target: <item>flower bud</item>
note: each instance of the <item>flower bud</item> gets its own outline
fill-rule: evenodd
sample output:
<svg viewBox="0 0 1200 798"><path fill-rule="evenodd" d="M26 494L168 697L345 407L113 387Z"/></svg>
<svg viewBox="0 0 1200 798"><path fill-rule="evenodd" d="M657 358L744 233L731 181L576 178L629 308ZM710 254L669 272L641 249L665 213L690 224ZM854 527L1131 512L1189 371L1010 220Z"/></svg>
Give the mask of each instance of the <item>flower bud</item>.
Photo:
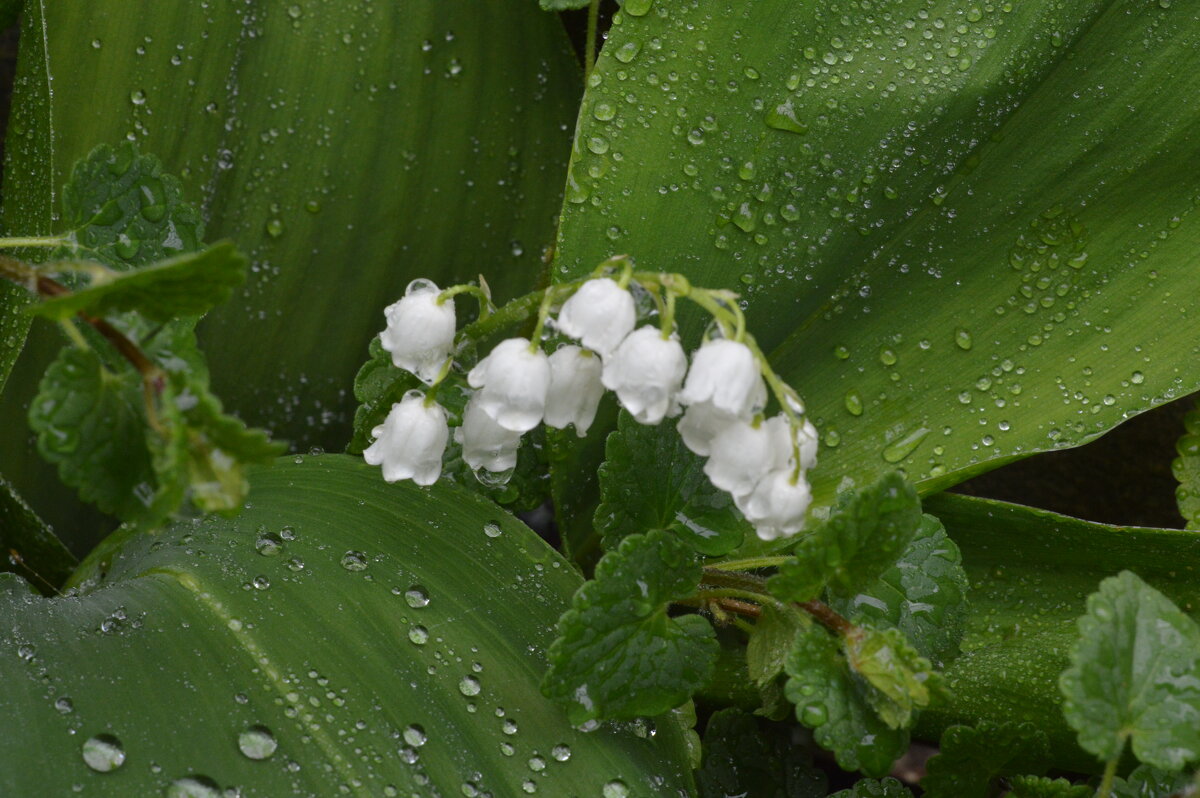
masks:
<svg viewBox="0 0 1200 798"><path fill-rule="evenodd" d="M652 326L644 326L628 335L604 365L602 373L602 382L605 387L615 391L622 404L641 424L658 424L664 417L678 413L676 395L682 383L687 367L687 358L675 334L664 340L659 329Z"/></svg>
<svg viewBox="0 0 1200 798"><path fill-rule="evenodd" d="M521 433L503 428L480 406L477 395L469 400L464 411L462 426L455 430L455 440L462 446L463 460L475 471L482 469L497 473L512 470L516 465Z"/></svg>
<svg viewBox="0 0 1200 798"><path fill-rule="evenodd" d="M543 417L550 377L550 368L546 354L538 348L532 348L528 339L512 338L501 342L468 373L468 382L471 387L481 389L476 396L477 404L502 427L513 432L525 432L537 426Z"/></svg>
<svg viewBox="0 0 1200 798"><path fill-rule="evenodd" d="M383 477L388 483L410 478L418 485L430 485L438 480L442 469L442 458L449 434L445 412L439 404L425 405L425 396L419 391L409 391L400 402L393 404L384 424L373 429L372 436L376 439L363 453L364 460L371 465L382 465Z"/></svg>
<svg viewBox="0 0 1200 798"><path fill-rule="evenodd" d="M584 346L607 358L633 329L636 322L636 310L632 295L610 278L599 278L587 281L564 303L557 320L557 327L566 335L580 340Z"/></svg>
<svg viewBox="0 0 1200 798"><path fill-rule="evenodd" d="M728 339L714 339L705 342L695 354L684 387L679 396L680 401L684 406L707 402L715 408L737 417L746 419L766 403L766 390L759 363L747 345Z"/></svg>
<svg viewBox="0 0 1200 798"><path fill-rule="evenodd" d="M549 357L551 379L545 407L545 422L548 426L561 429L572 423L579 437L584 437L596 414L604 389L601 379L601 360L591 353L577 346L562 346Z"/></svg>
<svg viewBox="0 0 1200 798"><path fill-rule="evenodd" d="M391 353L393 364L414 374L428 385L435 379L452 350L456 324L454 304L451 300L438 304L439 289L433 282L425 279L418 279L409 283L404 297L384 310L387 326L380 336L382 348Z"/></svg>

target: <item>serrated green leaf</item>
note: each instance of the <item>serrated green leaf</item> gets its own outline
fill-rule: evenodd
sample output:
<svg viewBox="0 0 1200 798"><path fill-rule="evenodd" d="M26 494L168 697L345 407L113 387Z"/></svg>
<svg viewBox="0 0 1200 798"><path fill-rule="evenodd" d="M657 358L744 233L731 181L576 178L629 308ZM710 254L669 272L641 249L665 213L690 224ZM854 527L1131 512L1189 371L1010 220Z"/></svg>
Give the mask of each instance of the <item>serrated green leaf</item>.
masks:
<svg viewBox="0 0 1200 798"><path fill-rule="evenodd" d="M1101 582L1099 590L1087 599L1088 612L1077 620L1080 637L1071 652L1071 665L1061 676L1059 686L1065 699L1064 713L1069 724L1078 732L1079 745L1105 762L1120 756L1128 740L1139 761L1173 771L1200 757L1200 641L1200 627L1167 598L1129 571L1124 571Z"/></svg>
<svg viewBox="0 0 1200 798"><path fill-rule="evenodd" d="M565 706L572 723L578 725L597 719L624 719L661 713L684 702L709 679L719 649L713 629L705 618L692 614L671 618L667 613L667 603L694 594L701 578L701 568L690 549L667 532L657 531L631 536L600 560L593 578L574 595L571 608L558 620L558 637L549 650L550 667L543 681L543 693Z"/></svg>
<svg viewBox="0 0 1200 798"><path fill-rule="evenodd" d="M895 778L889 777L881 780L865 779L856 782L853 787L831 794L828 798L912 798L912 792Z"/></svg>
<svg viewBox="0 0 1200 798"><path fill-rule="evenodd" d="M796 718L812 730L817 744L833 753L840 767L848 771L861 770L868 775L880 776L888 772L892 763L908 748L909 734L906 730L892 728L877 715L868 698L871 687L852 672L837 639L823 628L811 623L797 635L795 646L786 663L787 682L784 690L788 698L796 707Z"/></svg>
<svg viewBox="0 0 1200 798"><path fill-rule="evenodd" d="M864 586L854 596L832 597L829 604L853 623L866 623L877 628L890 626L901 630L921 655L927 657L939 668L956 655L963 635L967 608L966 596L968 584L958 547L947 535L940 521L929 515L924 515L916 534L894 565L872 584Z"/></svg>
<svg viewBox="0 0 1200 798"><path fill-rule="evenodd" d="M1112 794L1113 798L1190 798L1200 792L1200 775L1187 772L1168 772L1143 763L1137 767L1124 779L1118 777L1114 780Z"/></svg>
<svg viewBox="0 0 1200 798"><path fill-rule="evenodd" d="M1009 783L1010 790L1007 795L1011 798L1091 798L1096 792L1087 784L1075 785L1063 778L1052 779L1045 777L1023 775L1010 778ZM1140 798L1151 798L1151 796L1143 796Z"/></svg>
<svg viewBox="0 0 1200 798"><path fill-rule="evenodd" d="M93 280L87 288L49 299L33 306L30 312L54 320L63 320L81 312L94 317L105 316L116 312L135 311L147 319L164 322L180 316L199 316L230 297L232 291L244 281L248 262L231 242L220 242L200 251L184 253L134 270L123 272L104 281Z"/></svg>
<svg viewBox="0 0 1200 798"><path fill-rule="evenodd" d="M599 470L601 501L595 512L594 525L606 549L612 549L626 536L654 529L669 529L702 554L717 556L726 554L738 547L751 527L737 511L729 494L714 487L703 471L704 460L687 449L673 424L645 425L637 423L628 412L621 411L616 431L608 435L605 460Z"/></svg>
<svg viewBox="0 0 1200 798"><path fill-rule="evenodd" d="M590 0L539 0L539 5L542 10L551 11L564 11L584 8L589 5Z"/></svg>
<svg viewBox="0 0 1200 798"><path fill-rule="evenodd" d="M354 382L354 395L359 404L355 411L352 440L347 447L347 452L360 455L373 441L372 430L384 421L392 405L400 401L409 390L420 389L424 386L414 374L394 366L390 353L383 349L378 335L371 340L368 349L368 358L359 369Z"/></svg>
<svg viewBox="0 0 1200 798"><path fill-rule="evenodd" d="M35 583L39 590L46 591L62 583L76 566L77 561L45 522L25 503L11 484L0 475L0 571L12 571Z"/></svg>
<svg viewBox="0 0 1200 798"><path fill-rule="evenodd" d="M842 636L843 648L851 668L873 688L865 692L865 696L880 718L892 728L908 728L918 712L928 706L943 688L940 674L934 670L929 660L919 655L901 631L894 628L879 630L861 626Z"/></svg>
<svg viewBox="0 0 1200 798"><path fill-rule="evenodd" d="M921 780L921 786L927 798L989 798L991 781L997 777L1015 772L1042 771L1045 767L1049 750L1046 736L1030 723L1003 723L981 722L974 727L959 725L949 727L941 737L939 753L927 761L927 773Z"/></svg>
<svg viewBox="0 0 1200 798"><path fill-rule="evenodd" d="M823 798L826 794L827 777L798 751L792 742L789 727L765 723L739 709L731 708L714 713L709 719L703 740L703 765L695 774L700 798L730 798L734 796L752 796L756 798Z"/></svg>
<svg viewBox="0 0 1200 798"><path fill-rule="evenodd" d="M1180 513L1186 521L1186 529L1200 529L1200 403L1184 417L1185 433L1176 444L1177 457L1172 463L1172 473L1179 484L1176 490L1176 499Z"/></svg>
<svg viewBox="0 0 1200 798"><path fill-rule="evenodd" d="M749 675L757 686L762 687L776 679L784 670L786 661L796 644L796 637L809 622L794 611L782 611L770 604L766 604L754 626L753 632L747 645L746 656Z"/></svg>
<svg viewBox="0 0 1200 798"><path fill-rule="evenodd" d="M897 561L916 534L922 518L920 501L913 486L897 473L893 471L834 509L829 518L810 535L801 539L794 549L795 559L780 566L779 572L767 582L772 594L786 600L804 601L816 598L825 586L835 595L851 596L862 587L872 583Z"/></svg>
<svg viewBox="0 0 1200 798"><path fill-rule="evenodd" d="M38 452L56 467L63 482L76 489L84 500L95 504L106 512L127 520L145 517L154 493L154 469L146 445L147 422L141 401L142 385L140 377L131 369L108 370L95 350L65 347L47 370L29 412L29 425L37 439Z"/></svg>
<svg viewBox="0 0 1200 798"><path fill-rule="evenodd" d="M203 222L197 210L184 201L182 184L175 176L165 173L158 157L141 153L132 142L123 142L115 146L101 144L76 163L62 191L63 220L67 226L69 242L52 256L67 258L82 254L119 269L150 263L199 249L203 234Z"/></svg>

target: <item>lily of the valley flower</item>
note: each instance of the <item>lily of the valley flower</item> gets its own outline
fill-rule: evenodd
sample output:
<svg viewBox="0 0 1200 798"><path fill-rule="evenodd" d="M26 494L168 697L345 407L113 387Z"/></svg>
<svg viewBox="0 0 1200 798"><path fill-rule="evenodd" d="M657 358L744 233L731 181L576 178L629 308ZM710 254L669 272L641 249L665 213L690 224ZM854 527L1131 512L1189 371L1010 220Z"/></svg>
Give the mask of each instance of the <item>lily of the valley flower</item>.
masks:
<svg viewBox="0 0 1200 798"><path fill-rule="evenodd" d="M605 387L615 391L623 406L642 424L657 424L665 417L679 412L676 397L687 369L687 359L676 334L664 339L659 329L652 326L644 326L629 334L603 366L602 382Z"/></svg>
<svg viewBox="0 0 1200 798"><path fill-rule="evenodd" d="M463 460L474 470L485 470L497 473L508 471L515 467L522 433L504 429L481 407L477 396L469 400L464 411L463 424L455 430L455 441L462 446Z"/></svg>
<svg viewBox="0 0 1200 798"><path fill-rule="evenodd" d="M609 278L599 278L587 281L564 303L557 320L557 326L565 335L581 340L583 346L607 358L633 329L636 322L635 304L631 294Z"/></svg>
<svg viewBox="0 0 1200 798"><path fill-rule="evenodd" d="M524 338L513 338L501 342L468 373L468 382L471 387L481 389L476 397L479 407L495 420L501 427L514 432L530 431L542 421L550 379L550 368L547 355Z"/></svg>
<svg viewBox="0 0 1200 798"><path fill-rule="evenodd" d="M364 460L370 465L382 465L383 478L388 482L409 479L420 485L431 485L439 478L442 468L442 459L449 434L445 412L441 406L435 403L426 406L424 395L419 391L409 391L401 401L393 405L383 424L371 430L375 441L363 452Z"/></svg>
<svg viewBox="0 0 1200 798"><path fill-rule="evenodd" d="M760 539L767 541L796 534L804 528L806 515L812 496L808 483L803 474L797 475L793 468L774 469L761 479L749 495L735 496L735 503L754 527Z"/></svg>
<svg viewBox="0 0 1200 798"><path fill-rule="evenodd" d="M384 310L388 326L380 335L382 348L391 353L393 364L412 373L428 384L433 382L451 351L456 327L455 309L452 301L438 302L439 289L433 282L425 279L411 281L404 296Z"/></svg>
<svg viewBox="0 0 1200 798"><path fill-rule="evenodd" d="M601 379L601 360L591 353L577 346L569 345L560 348L548 357L551 377L545 408L545 422L547 426L561 429L572 423L579 437L584 437L595 417L604 389Z"/></svg>
<svg viewBox="0 0 1200 798"><path fill-rule="evenodd" d="M696 353L679 399L683 405L692 405L707 401L713 408L740 418L747 418L765 403L766 391L759 364L750 349L743 343L727 339L714 339L704 343Z"/></svg>
<svg viewBox="0 0 1200 798"><path fill-rule="evenodd" d="M729 424L713 438L709 457L704 466L704 471L713 485L736 496L750 493L772 465L773 447L772 434L774 430L770 422L760 423L757 427L750 423L737 419Z"/></svg>

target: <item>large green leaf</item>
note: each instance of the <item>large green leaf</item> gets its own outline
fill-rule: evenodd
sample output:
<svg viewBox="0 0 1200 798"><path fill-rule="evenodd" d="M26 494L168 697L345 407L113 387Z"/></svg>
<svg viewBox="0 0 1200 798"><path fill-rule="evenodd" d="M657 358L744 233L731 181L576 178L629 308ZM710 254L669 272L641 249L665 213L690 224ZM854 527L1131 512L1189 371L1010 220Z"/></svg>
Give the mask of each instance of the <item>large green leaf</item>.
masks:
<svg viewBox="0 0 1200 798"><path fill-rule="evenodd" d="M1098 589L1100 581L1123 570L1133 571L1195 618L1200 614L1200 590L1197 576L1200 560L1200 532L1112 526L1095 524L1043 511L999 502L944 494L926 501L925 508L939 518L961 550L969 580L967 632L961 645L963 653L944 671L952 698L922 714L917 733L933 738L949 724L1030 722L1047 735L1056 767L1097 768L1097 759L1081 751L1062 713L1058 678L1070 663L1067 655L1078 638L1077 619L1086 612L1086 598Z"/></svg>
<svg viewBox="0 0 1200 798"><path fill-rule="evenodd" d="M4 220L7 230L29 235L55 230L62 182L74 162L97 144L132 139L182 177L188 198L201 202L211 239L230 238L253 259L254 267L240 298L212 314L201 333L213 365L214 388L239 414L303 445L344 446L354 406L348 390L372 336L382 327L381 308L401 295L408 280L424 275L444 284L485 274L499 300L527 291L539 274L541 251L551 242L580 81L578 68L559 21L526 0L479 4L468 0L411 0L375 4L352 0L197 4L188 0L138 3L135 14L126 0L100 0L82 13L61 3L28 3L7 153ZM17 328L0 347L20 346Z"/></svg>
<svg viewBox="0 0 1200 798"><path fill-rule="evenodd" d="M609 782L621 781L632 795L678 795L690 789L690 771L679 723L661 719L652 738L618 725L581 733L538 691L553 622L581 581L570 566L525 527L487 501L450 485L429 489L385 484L375 470L345 456L326 455L256 473L252 504L237 520L184 521L156 536L140 535L101 549L78 575L84 592L64 599L38 599L15 578L0 576L0 602L5 625L0 641L0 678L6 686L0 702L7 727L22 731L0 738L0 792L6 795L70 795L77 784L93 795L158 795L177 778L241 788L240 796L470 794L518 795L535 787L541 794L598 796Z"/></svg>
<svg viewBox="0 0 1200 798"><path fill-rule="evenodd" d="M1200 173L1179 167L1200 158L1200 17L1180 2L901 0L888 3L652 0L618 15L584 99L560 232L557 277L577 277L614 252L629 253L642 268L684 271L694 283L740 288L748 303L750 327L807 401L825 444L813 487L821 504L849 480L862 485L897 463L928 493L1020 455L1083 443L1131 415L1200 387L1194 320L1200 219L1193 212Z"/></svg>

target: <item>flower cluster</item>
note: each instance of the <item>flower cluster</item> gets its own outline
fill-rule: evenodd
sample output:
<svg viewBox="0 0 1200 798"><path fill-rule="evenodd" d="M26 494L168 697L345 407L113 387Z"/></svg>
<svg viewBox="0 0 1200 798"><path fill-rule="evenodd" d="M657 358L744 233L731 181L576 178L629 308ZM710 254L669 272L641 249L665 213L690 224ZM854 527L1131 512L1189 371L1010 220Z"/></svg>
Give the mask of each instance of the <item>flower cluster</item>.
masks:
<svg viewBox="0 0 1200 798"><path fill-rule="evenodd" d="M582 438L593 421L605 389L613 391L622 405L640 424L654 424L683 413L677 427L687 448L707 459L703 470L715 486L730 493L737 506L765 541L802 530L811 495L805 473L816 464L817 430L803 418L797 394L773 373L745 328L741 311L731 294L692 287L679 275L633 272L628 260L616 280L601 269L587 281L551 287L544 292L532 336L503 339L465 375L472 392L454 435L466 463L474 470L503 474L514 469L522 435L541 423L561 429L571 425ZM368 464L382 465L386 481L410 479L423 486L437 481L449 435L447 413L436 401L437 387L454 365L457 326L452 296L469 290L480 296L481 318L493 312L485 292L474 286L456 286L443 291L426 279L412 282L403 298L386 309L387 328L380 337L395 366L410 372L431 387L428 392L410 391L372 432L375 441L363 453ZM675 299L688 297L714 316L710 334L689 361L674 326ZM630 284L646 289L658 309L659 324L638 325L638 310ZM580 344L564 344L548 356L539 343L547 326ZM765 418L769 384L782 412Z"/></svg>

